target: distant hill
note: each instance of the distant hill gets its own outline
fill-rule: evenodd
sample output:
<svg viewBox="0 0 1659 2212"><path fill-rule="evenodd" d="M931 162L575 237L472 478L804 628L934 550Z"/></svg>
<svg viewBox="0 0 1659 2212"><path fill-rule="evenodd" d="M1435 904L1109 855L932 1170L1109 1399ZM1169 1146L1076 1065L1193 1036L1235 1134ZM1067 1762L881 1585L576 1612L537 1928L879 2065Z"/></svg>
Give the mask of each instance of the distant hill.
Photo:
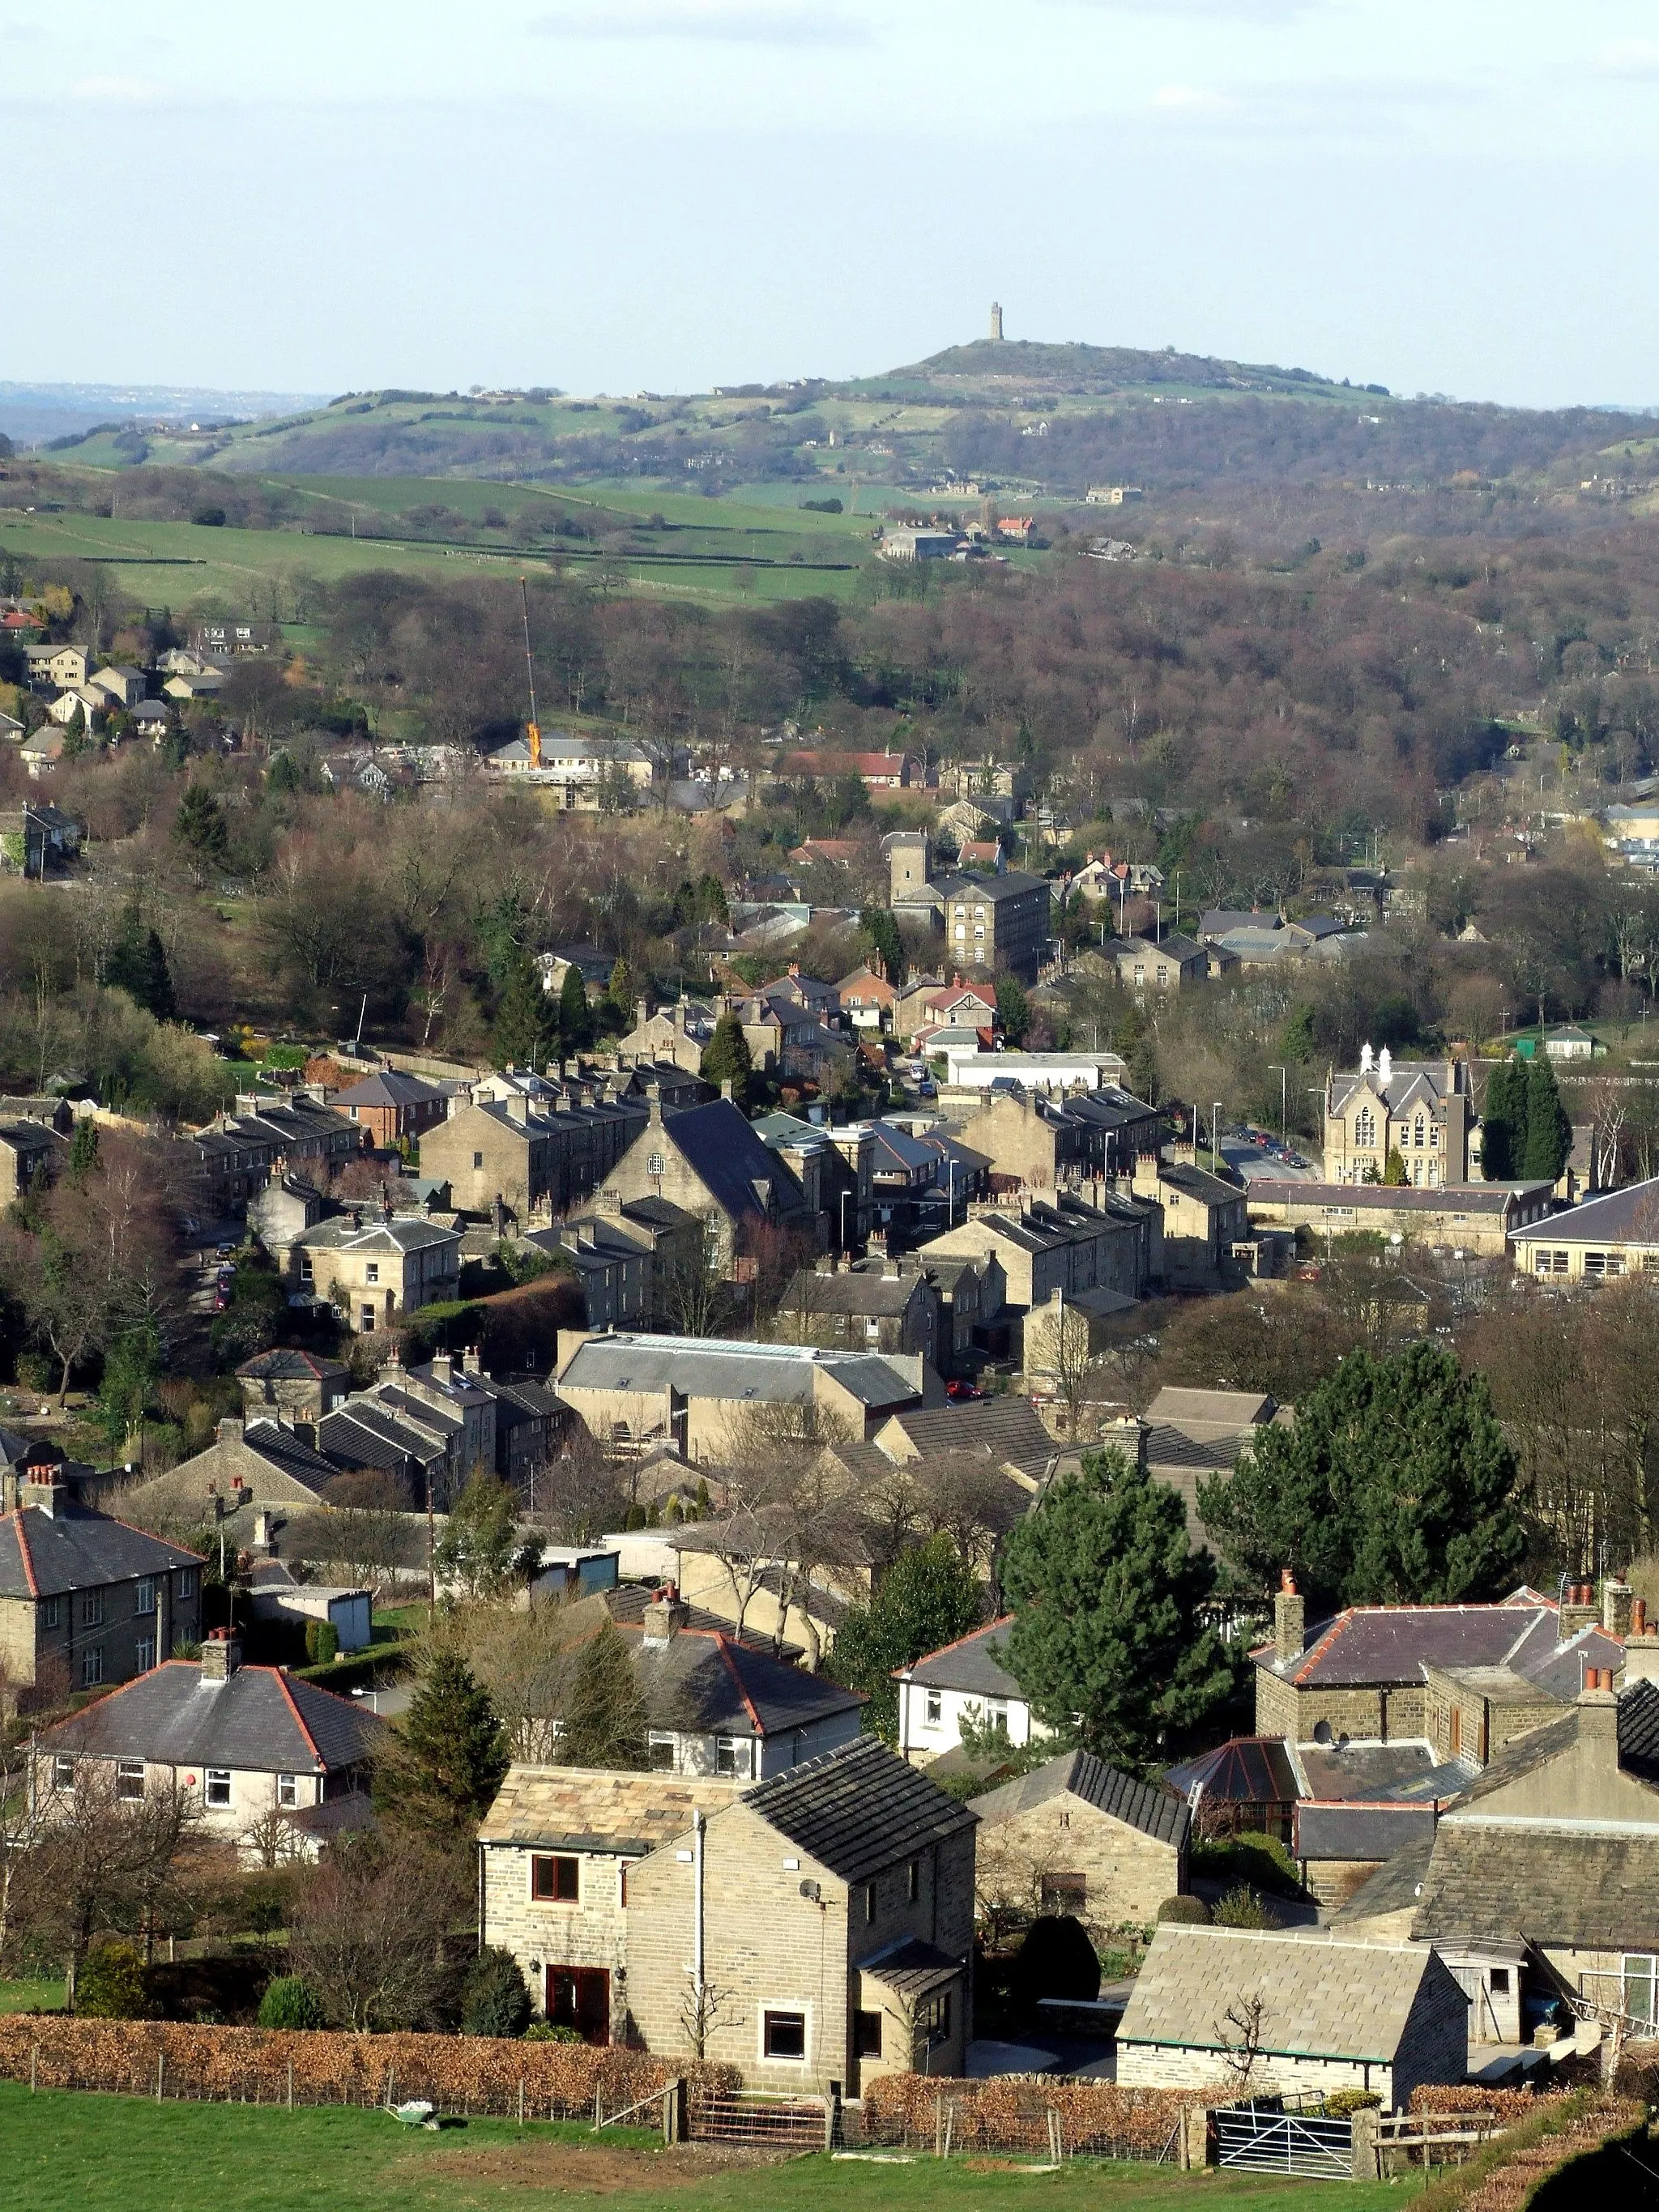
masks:
<svg viewBox="0 0 1659 2212"><path fill-rule="evenodd" d="M1352 388L1303 369L1238 362L1179 352L1172 347L1158 351L1074 343L1060 343L986 339L945 349L922 362L835 388L871 396L926 395L941 401L1007 403L1018 398L1109 397L1153 387L1177 386L1194 392L1281 393L1303 398L1352 396ZM1373 385L1358 388L1387 398L1387 387Z"/></svg>
<svg viewBox="0 0 1659 2212"><path fill-rule="evenodd" d="M94 425L137 423L187 427L193 422L245 421L294 412L322 404L322 396L140 384L34 383L0 380L0 430L21 447L38 446L59 438L82 435Z"/></svg>

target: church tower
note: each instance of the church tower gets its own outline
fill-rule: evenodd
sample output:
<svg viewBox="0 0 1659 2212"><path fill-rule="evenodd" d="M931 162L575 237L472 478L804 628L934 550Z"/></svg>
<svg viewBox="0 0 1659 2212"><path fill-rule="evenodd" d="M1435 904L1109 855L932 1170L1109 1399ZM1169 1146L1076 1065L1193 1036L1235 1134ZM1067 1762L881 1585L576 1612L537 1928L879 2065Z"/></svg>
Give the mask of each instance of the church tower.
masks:
<svg viewBox="0 0 1659 2212"><path fill-rule="evenodd" d="M993 302L990 311L990 337L993 343L1001 343L1004 337L1003 313L1000 304Z"/></svg>

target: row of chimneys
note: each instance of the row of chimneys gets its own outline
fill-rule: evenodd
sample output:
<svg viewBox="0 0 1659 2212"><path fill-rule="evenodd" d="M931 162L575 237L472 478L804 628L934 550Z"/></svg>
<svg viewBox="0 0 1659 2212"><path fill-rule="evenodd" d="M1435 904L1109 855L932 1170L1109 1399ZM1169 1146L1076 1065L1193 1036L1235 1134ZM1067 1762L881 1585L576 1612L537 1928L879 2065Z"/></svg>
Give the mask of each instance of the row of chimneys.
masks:
<svg viewBox="0 0 1659 2212"><path fill-rule="evenodd" d="M1644 1638L1649 1634L1645 1601L1634 1600L1628 1583L1608 1577L1602 1581L1599 1610L1595 1583L1573 1583L1563 1587L1559 1610L1559 1638L1564 1643L1598 1620L1605 1633L1621 1641L1630 1637ZM1305 1600L1297 1591L1292 1569L1282 1568L1279 1589L1274 1599L1274 1657L1280 1667L1291 1666L1302 1656L1305 1648ZM1613 1669L1590 1668L1586 1671L1585 1688L1613 1688Z"/></svg>

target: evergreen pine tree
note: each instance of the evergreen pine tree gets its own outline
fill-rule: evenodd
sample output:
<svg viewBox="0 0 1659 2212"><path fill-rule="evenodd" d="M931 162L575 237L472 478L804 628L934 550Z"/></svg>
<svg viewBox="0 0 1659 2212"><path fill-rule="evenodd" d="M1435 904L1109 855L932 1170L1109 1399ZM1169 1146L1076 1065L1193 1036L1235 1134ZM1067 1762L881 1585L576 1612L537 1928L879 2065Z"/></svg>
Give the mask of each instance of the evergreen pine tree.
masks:
<svg viewBox="0 0 1659 2212"><path fill-rule="evenodd" d="M614 1623L607 1620L584 1646L576 1662L564 1716L560 1754L564 1764L593 1768L641 1769L647 1765L647 1714L635 1673L632 1649Z"/></svg>
<svg viewBox="0 0 1659 2212"><path fill-rule="evenodd" d="M884 1577L868 1603L851 1606L842 1622L825 1670L830 1678L866 1694L866 1724L892 1742L897 1735L897 1692L893 1673L981 1626L980 1587L948 1536L941 1534L902 1553Z"/></svg>
<svg viewBox="0 0 1659 2212"><path fill-rule="evenodd" d="M218 802L205 783L193 782L185 787L173 828L173 836L195 864L203 868L222 864L228 852L228 833Z"/></svg>
<svg viewBox="0 0 1659 2212"><path fill-rule="evenodd" d="M69 1178L77 1188L84 1189L87 1181L100 1167L100 1139L97 1123L89 1115L77 1120L71 1140L67 1167Z"/></svg>
<svg viewBox="0 0 1659 2212"><path fill-rule="evenodd" d="M463 1583L473 1597L493 1595L507 1578L517 1551L516 1502L512 1490L499 1477L477 1468L451 1509L443 1535L435 1548L434 1561L441 1571Z"/></svg>
<svg viewBox="0 0 1659 2212"><path fill-rule="evenodd" d="M1152 1104L1158 1101L1158 1079L1153 1031L1150 1020L1143 1010L1133 1006L1115 1024L1111 1040L1112 1048L1121 1054L1127 1064L1129 1090L1134 1097Z"/></svg>
<svg viewBox="0 0 1659 2212"><path fill-rule="evenodd" d="M718 1086L729 1081L732 1085L733 1100L742 1105L752 1075L752 1054L737 1016L727 1012L719 1018L714 1031L701 1056L700 1072L704 1080Z"/></svg>
<svg viewBox="0 0 1659 2212"><path fill-rule="evenodd" d="M135 1002L159 1020L173 1020L177 1011L173 983L164 947L155 930L143 928L136 914L130 915L105 962L105 981L112 987L125 989Z"/></svg>
<svg viewBox="0 0 1659 2212"><path fill-rule="evenodd" d="M1169 1737L1194 1727L1233 1693L1236 1676L1224 1644L1198 1617L1216 1582L1214 1563L1208 1552L1190 1550L1184 1506L1177 1492L1114 1449L1087 1454L1077 1473L1060 1477L1007 1537L1003 1583L1013 1616L1006 1662L1039 1715L1054 1730L1120 1767L1143 1773L1169 1753Z"/></svg>
<svg viewBox="0 0 1659 2212"><path fill-rule="evenodd" d="M440 1650L432 1656L404 1720L398 1750L379 1761L374 1779L375 1802L390 1817L422 1833L442 1839L467 1838L500 1787L509 1764L505 1737L491 1702L459 1656Z"/></svg>
<svg viewBox="0 0 1659 2212"><path fill-rule="evenodd" d="M537 965L528 954L519 949L507 966L505 982L498 1000L492 1034L495 1055L498 1066L540 1069L558 1054L559 1033L556 1013Z"/></svg>
<svg viewBox="0 0 1659 2212"><path fill-rule="evenodd" d="M587 1048L593 1042L594 1024L581 973L574 963L567 969L561 988L558 1013L559 1030L564 1050L569 1054Z"/></svg>
<svg viewBox="0 0 1659 2212"><path fill-rule="evenodd" d="M1513 1055L1500 1062L1488 1078L1482 1121L1482 1161L1485 1177L1489 1182L1513 1180L1518 1173L1516 1161L1524 1146L1525 1109L1524 1096L1525 1074L1522 1061Z"/></svg>
<svg viewBox="0 0 1659 2212"><path fill-rule="evenodd" d="M867 907L860 915L860 927L867 957L879 964L886 978L896 985L903 982L906 967L902 942L895 917L886 908Z"/></svg>
<svg viewBox="0 0 1659 2212"><path fill-rule="evenodd" d="M1572 1144L1571 1124L1560 1100L1553 1066L1546 1051L1537 1050L1525 1075L1525 1147L1519 1172L1523 1180L1556 1182L1564 1172Z"/></svg>

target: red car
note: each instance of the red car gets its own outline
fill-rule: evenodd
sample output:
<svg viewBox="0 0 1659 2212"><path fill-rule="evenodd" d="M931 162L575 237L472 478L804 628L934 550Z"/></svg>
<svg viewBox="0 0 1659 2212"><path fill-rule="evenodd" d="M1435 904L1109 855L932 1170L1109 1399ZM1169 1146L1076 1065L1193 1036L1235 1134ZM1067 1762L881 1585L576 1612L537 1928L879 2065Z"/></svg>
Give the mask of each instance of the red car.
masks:
<svg viewBox="0 0 1659 2212"><path fill-rule="evenodd" d="M969 1401L980 1400L983 1394L979 1389L964 1381L954 1379L945 1383L946 1397L956 1401Z"/></svg>

